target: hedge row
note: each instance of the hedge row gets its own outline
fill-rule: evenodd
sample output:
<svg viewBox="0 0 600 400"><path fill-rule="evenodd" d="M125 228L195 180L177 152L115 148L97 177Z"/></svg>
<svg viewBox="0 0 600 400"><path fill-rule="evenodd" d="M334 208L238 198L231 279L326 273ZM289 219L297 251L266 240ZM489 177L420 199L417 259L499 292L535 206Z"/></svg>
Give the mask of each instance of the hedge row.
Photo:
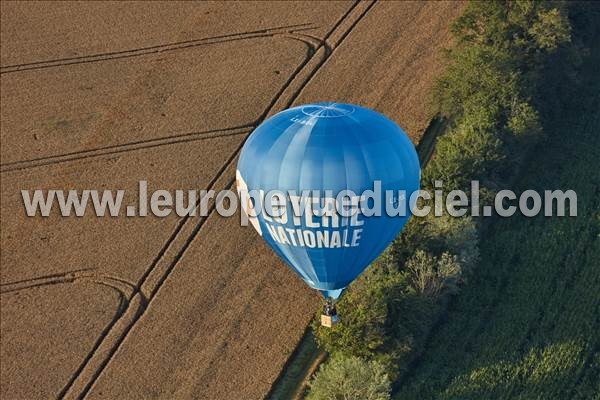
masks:
<svg viewBox="0 0 600 400"><path fill-rule="evenodd" d="M431 95L432 110L449 122L444 134L438 138L434 152L422 175L422 188L433 190L435 181L443 180L444 188L470 191L470 180L479 180L483 195L482 202L491 197L496 190L514 178L522 161L531 147L543 134L540 123L541 103L548 86L544 79L557 58L571 64L576 61L577 49L571 45L571 27L564 4L533 1L505 2L475 2L468 3L463 13L452 25L455 46L445 52L445 72L435 83ZM431 330L443 317L449 301L477 265L479 258L479 240L482 224L469 217L454 218L446 214L441 217L411 218L403 232L346 292L336 307L342 320L334 329L322 328L316 319L313 326L319 345L336 357L355 357L382 365L391 381L399 381L420 353ZM319 393L318 387L328 386L320 383L311 394L311 398L328 398L332 393Z"/></svg>

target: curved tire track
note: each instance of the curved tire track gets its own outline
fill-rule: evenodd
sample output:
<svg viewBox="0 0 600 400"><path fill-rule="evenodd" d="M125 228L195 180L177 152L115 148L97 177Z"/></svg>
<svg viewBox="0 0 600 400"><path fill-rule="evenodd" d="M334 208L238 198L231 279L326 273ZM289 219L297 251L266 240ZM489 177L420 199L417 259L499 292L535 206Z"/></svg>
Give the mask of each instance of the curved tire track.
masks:
<svg viewBox="0 0 600 400"><path fill-rule="evenodd" d="M0 67L0 74L3 74L71 65L98 62L110 60L135 57L152 54L178 50L207 45L250 39L261 37L269 37L281 34L290 34L305 30L309 30L317 28L310 23L305 23L278 27L268 28L259 30L215 36L201 39L189 40L122 51L109 52L90 55L27 63L10 65Z"/></svg>

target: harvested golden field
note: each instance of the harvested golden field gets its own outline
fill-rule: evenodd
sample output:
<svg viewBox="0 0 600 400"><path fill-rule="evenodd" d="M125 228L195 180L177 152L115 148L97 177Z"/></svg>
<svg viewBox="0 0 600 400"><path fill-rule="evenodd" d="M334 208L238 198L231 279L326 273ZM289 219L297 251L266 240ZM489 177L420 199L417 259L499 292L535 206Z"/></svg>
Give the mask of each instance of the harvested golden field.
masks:
<svg viewBox="0 0 600 400"><path fill-rule="evenodd" d="M440 68L439 49L449 43L448 23L460 12L461 4L453 2L334 2L312 3L297 2L115 3L1 3L1 345L1 398L143 398L260 399L266 395L302 335L320 299L269 251L252 228L240 227L239 218L223 218L212 212L208 217L97 217L93 215L61 217L55 207L49 217L26 217L20 190L125 189L124 204L135 203L139 180L147 180L149 189L222 189L232 186L238 152L249 133L267 116L295 104L326 100L355 103L376 109L396 121L417 142L430 121L423 98Z"/></svg>

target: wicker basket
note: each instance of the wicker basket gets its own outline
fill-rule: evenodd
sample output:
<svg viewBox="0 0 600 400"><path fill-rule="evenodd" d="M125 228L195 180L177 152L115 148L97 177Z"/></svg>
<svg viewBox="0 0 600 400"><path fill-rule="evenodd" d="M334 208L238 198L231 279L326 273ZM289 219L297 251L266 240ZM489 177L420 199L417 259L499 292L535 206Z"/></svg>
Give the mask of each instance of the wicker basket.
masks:
<svg viewBox="0 0 600 400"><path fill-rule="evenodd" d="M337 316L335 315L331 316L323 314L321 316L321 322L322 326L328 327L330 328L337 324L338 320Z"/></svg>

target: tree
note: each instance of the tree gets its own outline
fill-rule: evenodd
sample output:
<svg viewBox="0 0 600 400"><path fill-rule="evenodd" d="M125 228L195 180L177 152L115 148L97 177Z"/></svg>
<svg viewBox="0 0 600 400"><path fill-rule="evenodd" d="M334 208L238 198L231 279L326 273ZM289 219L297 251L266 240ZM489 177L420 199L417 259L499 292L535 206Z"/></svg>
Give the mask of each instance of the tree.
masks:
<svg viewBox="0 0 600 400"><path fill-rule="evenodd" d="M570 42L571 30L563 5L559 2L529 0L511 1L494 0L485 2L475 1L470 2L461 16L456 19L452 26L452 31L458 42L458 47L465 45L483 45L507 49L517 57L526 62L530 61L530 56L539 50L552 51L561 45Z"/></svg>
<svg viewBox="0 0 600 400"><path fill-rule="evenodd" d="M485 204L499 187L519 170L515 167L526 154L530 143L534 143L541 132L540 105L556 96L540 96L541 90L548 86L541 78L548 77L548 71L562 67L555 62L558 55L568 50L571 30L562 3L527 0L509 1L471 1L452 27L456 45L446 52L445 70L435 84L431 94L434 112L443 117L448 125L447 132L437 138L434 154L424 170L421 183L424 189L434 189L436 179L443 181L445 190L462 189L468 193L472 180L479 180L481 204ZM348 357L360 357L366 362L377 361L393 380L402 375L420 351L442 308L447 306L445 294L453 293L479 260L478 227L470 217L455 218L445 214L441 217L411 218L403 232L371 267L349 287L337 305L340 321L333 329L320 327L317 320L313 325L318 344L332 354ZM431 201L421 200L430 206Z"/></svg>
<svg viewBox="0 0 600 400"><path fill-rule="evenodd" d="M388 263L386 257L380 257L348 288L336 306L341 321L333 329L320 326L318 319L314 321L313 326L318 344L330 353L341 352L346 354L369 358L380 352L384 352L390 349L391 345L390 341L393 336L393 326L398 317L397 305L402 295L403 289L407 286L404 278L398 270L397 266Z"/></svg>
<svg viewBox="0 0 600 400"><path fill-rule="evenodd" d="M310 391L306 399L310 400L385 400L390 399L390 387L391 383L383 365L376 361L369 361L353 356L336 356L327 363L322 366L316 376L310 384Z"/></svg>
<svg viewBox="0 0 600 400"><path fill-rule="evenodd" d="M472 120L466 125L481 133L515 134L536 133L540 130L538 113L530 102L539 83L539 75L548 59L547 55L571 42L571 28L562 3L544 1L523 0L519 1L474 1L469 3L462 14L452 25L452 32L457 42L453 49L447 51L446 70L434 85L432 93L434 111L458 124L464 124L466 119ZM485 121L485 126L476 121Z"/></svg>
<svg viewBox="0 0 600 400"><path fill-rule="evenodd" d="M407 268L411 274L411 282L414 288L420 293L429 297L436 298L445 292L454 294L457 290L457 284L461 275L461 269L456 256L453 256L446 252L442 253L439 257L433 256L419 249L407 262Z"/></svg>
<svg viewBox="0 0 600 400"><path fill-rule="evenodd" d="M369 361L374 360L384 367L390 379L395 380L406 368L412 357L413 348L421 346L432 323L431 317L439 305L434 299L420 295L408 282L409 277L407 271L401 271L392 258L384 255L376 260L346 291L336 306L340 320L334 328L321 327L318 319L313 321L313 329L318 345L331 354L342 354L346 356L357 356Z"/></svg>
<svg viewBox="0 0 600 400"><path fill-rule="evenodd" d="M423 218L413 218L399 239L397 246L405 251L398 257L405 264L419 249L438 257L444 252L448 252L456 256L463 272L468 273L473 270L479 259L479 236L478 227L472 217L466 216L457 218L445 213L441 217L436 217L431 213Z"/></svg>
<svg viewBox="0 0 600 400"><path fill-rule="evenodd" d="M536 20L527 31L534 38L537 45L540 49L548 50L550 51L555 50L559 45L571 42L571 29L568 21L563 14L561 14L557 8L547 10L542 10L538 11Z"/></svg>
<svg viewBox="0 0 600 400"><path fill-rule="evenodd" d="M502 143L493 133L475 128L464 122L456 128L438 139L434 155L423 175L424 186L430 188L434 187L434 180L442 180L446 188L469 191L471 179L481 180L486 179L504 157Z"/></svg>
<svg viewBox="0 0 600 400"><path fill-rule="evenodd" d="M458 218L450 216L448 213L440 217L434 217L428 216L424 230L427 235L427 251L431 252L435 255L440 255L444 252L448 252L456 256L463 272L467 272L471 271L479 260L479 235L476 224L471 217L467 216Z"/></svg>

